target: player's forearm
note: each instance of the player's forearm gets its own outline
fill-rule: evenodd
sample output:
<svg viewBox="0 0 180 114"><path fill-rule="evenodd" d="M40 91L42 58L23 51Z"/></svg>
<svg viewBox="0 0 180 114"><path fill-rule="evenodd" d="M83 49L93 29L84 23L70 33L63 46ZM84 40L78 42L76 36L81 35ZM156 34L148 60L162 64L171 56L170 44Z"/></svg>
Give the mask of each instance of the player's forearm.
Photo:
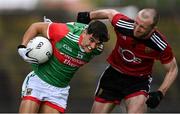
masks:
<svg viewBox="0 0 180 114"><path fill-rule="evenodd" d="M47 31L46 33L47 30L43 30L47 28L48 27L43 26L45 27L41 26L44 24L42 23L35 23L31 25L25 33L22 39L22 43L21 44L26 46L29 41L33 38L39 34L41 34L46 37L47 35L46 36Z"/></svg>
<svg viewBox="0 0 180 114"><path fill-rule="evenodd" d="M90 19L107 19L112 20L112 17L117 13L119 13L115 10L111 9L103 9L101 10L91 11L90 14Z"/></svg>
<svg viewBox="0 0 180 114"><path fill-rule="evenodd" d="M38 32L37 31L35 28L34 24L32 24L27 30L24 35L22 39L22 43L21 44L26 46L29 41L35 36L36 36Z"/></svg>
<svg viewBox="0 0 180 114"><path fill-rule="evenodd" d="M173 62L172 66L171 64L171 67L166 74L166 75L162 84L158 90L163 91L161 92L165 95L168 90L173 83L177 76L178 70L178 68L176 62Z"/></svg>
<svg viewBox="0 0 180 114"><path fill-rule="evenodd" d="M162 84L158 90L159 90L165 95L168 90L173 83L176 78L177 74L178 73L172 72L174 73L168 73L165 78Z"/></svg>
<svg viewBox="0 0 180 114"><path fill-rule="evenodd" d="M90 14L90 18L93 19L108 19L108 14L107 10L98 10L94 11L91 11Z"/></svg>

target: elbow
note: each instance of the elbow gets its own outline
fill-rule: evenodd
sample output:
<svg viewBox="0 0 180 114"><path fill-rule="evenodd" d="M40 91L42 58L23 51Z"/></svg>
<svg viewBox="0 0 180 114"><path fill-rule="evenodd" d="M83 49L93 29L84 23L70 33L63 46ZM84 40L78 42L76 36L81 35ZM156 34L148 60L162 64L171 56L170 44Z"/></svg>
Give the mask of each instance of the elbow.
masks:
<svg viewBox="0 0 180 114"><path fill-rule="evenodd" d="M31 24L30 29L31 27L31 31L32 30L38 34L42 34L43 30L45 27L44 25L46 24L43 22L38 22Z"/></svg>
<svg viewBox="0 0 180 114"><path fill-rule="evenodd" d="M114 15L117 13L118 13L118 11L113 9L107 9L107 11L108 15L112 17Z"/></svg>
<svg viewBox="0 0 180 114"><path fill-rule="evenodd" d="M106 10L108 13L117 12L115 9L106 9Z"/></svg>
<svg viewBox="0 0 180 114"><path fill-rule="evenodd" d="M173 73L175 78L176 78L178 74L178 68L177 64L176 64L171 72L172 72L172 75Z"/></svg>
<svg viewBox="0 0 180 114"><path fill-rule="evenodd" d="M31 26L30 27L34 29L37 29L42 22L38 22L31 24Z"/></svg>
<svg viewBox="0 0 180 114"><path fill-rule="evenodd" d="M116 10L112 9L106 9L105 12L107 14L105 14L110 21L112 21L113 17L118 13L120 13Z"/></svg>
<svg viewBox="0 0 180 114"><path fill-rule="evenodd" d="M177 64L175 70L177 76L178 73L178 67Z"/></svg>
<svg viewBox="0 0 180 114"><path fill-rule="evenodd" d="M36 31L37 33L38 23L34 23L30 25L29 29L30 31L34 31L35 32Z"/></svg>
<svg viewBox="0 0 180 114"><path fill-rule="evenodd" d="M175 75L176 77L178 74L178 66L175 58L174 57L173 63L171 69L172 67L173 72Z"/></svg>

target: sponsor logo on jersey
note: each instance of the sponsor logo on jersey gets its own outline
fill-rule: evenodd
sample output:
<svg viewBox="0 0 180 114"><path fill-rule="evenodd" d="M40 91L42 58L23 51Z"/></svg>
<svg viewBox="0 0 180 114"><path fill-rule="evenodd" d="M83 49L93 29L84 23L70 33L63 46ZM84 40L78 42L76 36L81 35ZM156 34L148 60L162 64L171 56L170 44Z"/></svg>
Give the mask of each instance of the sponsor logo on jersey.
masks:
<svg viewBox="0 0 180 114"><path fill-rule="evenodd" d="M120 54L122 57L126 62L138 64L142 62L142 60L140 58L136 57L134 53L130 50L121 48L120 46L119 49Z"/></svg>
<svg viewBox="0 0 180 114"><path fill-rule="evenodd" d="M68 44L63 44L63 48L64 48L69 51L72 52L72 48L67 45Z"/></svg>
<svg viewBox="0 0 180 114"><path fill-rule="evenodd" d="M79 59L74 58L61 52L60 53L60 57L61 55L60 59L61 63L62 61L63 63L73 67L79 67L85 64L86 64L86 62Z"/></svg>

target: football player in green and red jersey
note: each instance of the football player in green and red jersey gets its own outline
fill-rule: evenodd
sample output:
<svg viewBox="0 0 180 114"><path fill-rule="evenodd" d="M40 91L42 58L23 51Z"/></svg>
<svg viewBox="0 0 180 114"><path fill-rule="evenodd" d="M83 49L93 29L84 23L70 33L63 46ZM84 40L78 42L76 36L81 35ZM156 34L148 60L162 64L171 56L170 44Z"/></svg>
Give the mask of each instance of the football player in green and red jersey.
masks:
<svg viewBox="0 0 180 114"><path fill-rule="evenodd" d="M40 34L45 37L49 39L52 45L53 49L53 54L50 59L50 60L45 63L41 64L32 64L33 72L29 73L24 81L22 89L22 99L19 110L20 113L35 113L39 112L44 113L64 113L67 105L67 101L69 93L70 88L69 83L73 76L76 71L83 65L87 63L95 56L100 54L103 50L103 42L107 42L109 38L108 37L108 31L106 25L100 21L93 21L88 25L74 22L68 23L38 22L31 25L25 33L22 39L21 45L18 46L18 52L21 57L26 61L34 63L32 59L27 57L26 54L27 51L26 48L27 43L34 37Z"/></svg>

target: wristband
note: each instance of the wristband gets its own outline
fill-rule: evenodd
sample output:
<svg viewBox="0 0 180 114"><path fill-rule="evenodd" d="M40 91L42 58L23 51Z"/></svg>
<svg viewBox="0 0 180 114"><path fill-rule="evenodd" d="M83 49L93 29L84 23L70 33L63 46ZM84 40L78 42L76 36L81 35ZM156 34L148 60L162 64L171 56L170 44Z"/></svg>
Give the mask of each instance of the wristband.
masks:
<svg viewBox="0 0 180 114"><path fill-rule="evenodd" d="M90 12L79 12L77 18L77 22L87 24L91 21L90 16Z"/></svg>
<svg viewBox="0 0 180 114"><path fill-rule="evenodd" d="M26 46L24 45L18 45L17 49L22 48L26 48Z"/></svg>

